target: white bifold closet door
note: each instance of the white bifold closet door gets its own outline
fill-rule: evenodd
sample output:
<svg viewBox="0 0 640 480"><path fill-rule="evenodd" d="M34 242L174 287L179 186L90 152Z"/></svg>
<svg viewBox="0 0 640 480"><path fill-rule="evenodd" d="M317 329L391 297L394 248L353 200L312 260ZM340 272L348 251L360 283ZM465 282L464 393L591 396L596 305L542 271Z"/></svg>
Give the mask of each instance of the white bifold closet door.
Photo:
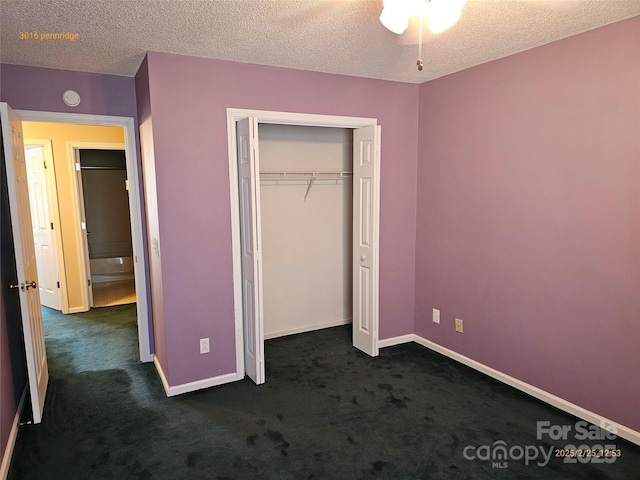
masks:
<svg viewBox="0 0 640 480"><path fill-rule="evenodd" d="M256 118L248 118L237 122L237 147L240 205L241 238L242 280L243 310L244 314L244 351L246 373L257 385L265 382L264 354L264 335L262 298L261 251L262 251L260 235L261 226L260 215L259 167L258 142L258 123Z"/></svg>
<svg viewBox="0 0 640 480"><path fill-rule="evenodd" d="M353 309L353 343L355 347L372 356L378 356L378 330L379 264L379 228L380 126L371 126L354 130L353 145Z"/></svg>
<svg viewBox="0 0 640 480"><path fill-rule="evenodd" d="M378 355L379 240L380 129L380 125L353 129L353 272L353 343L355 347L372 356ZM240 231L242 274L242 295L245 373L257 384L265 383L262 265L258 124L257 118L245 118L236 123L236 137L240 215Z"/></svg>

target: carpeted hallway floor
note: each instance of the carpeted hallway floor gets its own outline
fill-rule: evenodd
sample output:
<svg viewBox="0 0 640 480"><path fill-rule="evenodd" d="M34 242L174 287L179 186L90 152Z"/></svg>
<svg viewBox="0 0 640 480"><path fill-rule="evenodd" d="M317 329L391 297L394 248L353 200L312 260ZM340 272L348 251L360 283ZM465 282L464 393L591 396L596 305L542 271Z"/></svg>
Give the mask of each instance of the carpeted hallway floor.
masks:
<svg viewBox="0 0 640 480"><path fill-rule="evenodd" d="M578 420L487 377L415 344L384 348L378 358L370 358L351 347L349 327L340 327L266 341L267 383L259 387L247 380L167 399L153 365L138 363L135 305L101 308L84 314L66 315L45 308L44 318L50 374L44 421L39 425L21 425L8 479L145 479L297 479L633 479L640 473L640 448L620 439L609 441L555 441L536 438L536 421L549 421L551 425L574 426ZM555 450L571 443L596 448L612 443L621 454L620 458L569 458L574 464L555 456ZM508 459L483 459L506 444Z"/></svg>

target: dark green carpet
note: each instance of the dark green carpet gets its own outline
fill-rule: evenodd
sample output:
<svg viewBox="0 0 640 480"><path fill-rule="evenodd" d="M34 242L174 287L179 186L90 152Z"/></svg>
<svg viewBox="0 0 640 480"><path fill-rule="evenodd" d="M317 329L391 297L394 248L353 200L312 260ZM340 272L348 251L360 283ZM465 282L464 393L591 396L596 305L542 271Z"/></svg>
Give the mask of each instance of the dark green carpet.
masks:
<svg viewBox="0 0 640 480"><path fill-rule="evenodd" d="M593 479L633 479L640 473L640 448L618 438L613 442L623 455L611 464L582 463L568 464L553 456L545 466L541 452L535 460L518 459L520 448L547 452L570 443L596 445L601 441L577 442L571 435L567 441L553 442L536 439L536 421L547 420L553 425L574 425L578 420L487 377L417 345L409 344L383 349L377 359L370 358L351 347L349 328L341 327L271 340L266 343L267 383L259 387L247 380L169 399L165 397L153 365L138 363L134 304L65 316L46 308L44 318L51 377L43 424L21 426L8 479L297 479ZM476 447L480 455L501 440L515 456L502 461L499 468L489 460L467 460L463 453L466 446Z"/></svg>

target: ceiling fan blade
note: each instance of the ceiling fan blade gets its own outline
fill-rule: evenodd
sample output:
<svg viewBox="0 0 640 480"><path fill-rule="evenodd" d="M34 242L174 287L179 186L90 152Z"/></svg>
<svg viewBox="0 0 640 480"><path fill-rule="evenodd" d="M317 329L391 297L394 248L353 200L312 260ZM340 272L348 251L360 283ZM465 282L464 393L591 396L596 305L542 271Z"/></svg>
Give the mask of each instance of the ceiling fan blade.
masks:
<svg viewBox="0 0 640 480"><path fill-rule="evenodd" d="M528 7L538 8L565 14L569 11L590 0L469 0L465 8L473 8L475 12L483 8L484 3L489 10L500 7L500 3L509 3L513 7L519 4L524 9ZM417 45L419 42L419 17L415 16L410 18L409 25L404 33L396 36L396 42L400 45ZM427 27L426 18L423 22L422 44L428 44L442 34L433 34ZM464 9L460 23L464 23Z"/></svg>
<svg viewBox="0 0 640 480"><path fill-rule="evenodd" d="M544 8L554 10L563 11L570 10L580 4L588 0L515 0L522 3L526 3L536 7Z"/></svg>

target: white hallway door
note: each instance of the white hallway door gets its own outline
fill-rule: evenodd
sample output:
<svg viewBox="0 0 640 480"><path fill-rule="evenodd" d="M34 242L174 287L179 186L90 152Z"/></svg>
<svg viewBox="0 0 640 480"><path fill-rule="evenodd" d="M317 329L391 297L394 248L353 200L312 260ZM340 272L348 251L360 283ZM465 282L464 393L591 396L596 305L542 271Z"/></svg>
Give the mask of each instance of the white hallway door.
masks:
<svg viewBox="0 0 640 480"><path fill-rule="evenodd" d="M49 171L54 165L47 165L44 145L32 146L26 145L25 154L31 211L31 215L39 285L38 284L41 304L52 309L61 310L61 304L60 283L53 217L52 213Z"/></svg>
<svg viewBox="0 0 640 480"><path fill-rule="evenodd" d="M48 380L48 371L39 292L37 287L38 283L36 260L29 202L27 176L21 120L13 110L5 103L0 103L0 118L2 126L2 140L6 165L9 203L15 250L17 277L15 283L7 287L19 293L30 392L34 423L41 423Z"/></svg>
<svg viewBox="0 0 640 480"><path fill-rule="evenodd" d="M372 356L378 356L379 268L379 217L380 147L381 127L377 125L354 129L353 189L353 346ZM258 118L251 117L236 121L236 138L240 216L240 235L242 274L242 298L244 341L244 360L246 373L257 385L265 382L262 267L261 262L262 251L260 234L261 224L259 178L259 149Z"/></svg>

